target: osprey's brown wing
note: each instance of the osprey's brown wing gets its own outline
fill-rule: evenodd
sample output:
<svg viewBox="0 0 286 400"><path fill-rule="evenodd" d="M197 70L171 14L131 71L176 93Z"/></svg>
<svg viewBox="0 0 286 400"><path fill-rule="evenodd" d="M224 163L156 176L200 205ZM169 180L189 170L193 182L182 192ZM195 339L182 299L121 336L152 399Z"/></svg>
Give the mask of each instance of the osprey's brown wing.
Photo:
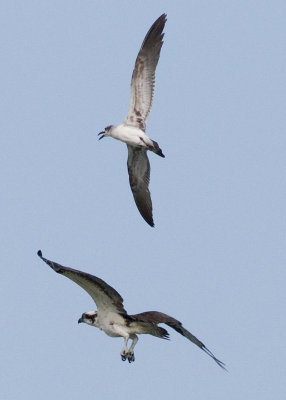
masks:
<svg viewBox="0 0 286 400"><path fill-rule="evenodd" d="M105 282L101 279L92 275L78 270L63 266L55 262L49 260L43 257L40 249L37 254L41 259L51 267L54 271L67 277L76 283L84 289L92 298L96 304L99 312L107 310L108 311L113 311L124 315L127 314L123 306L123 300L119 293Z"/></svg>
<svg viewBox="0 0 286 400"><path fill-rule="evenodd" d="M216 358L212 352L198 339L186 329L183 327L181 322L166 314L160 312L154 311L150 311L148 312L144 312L139 314L131 315L130 316L132 319L143 322L149 322L154 324L158 324L163 323L169 326L188 339L199 347L213 359L221 368L226 369L224 363Z"/></svg>

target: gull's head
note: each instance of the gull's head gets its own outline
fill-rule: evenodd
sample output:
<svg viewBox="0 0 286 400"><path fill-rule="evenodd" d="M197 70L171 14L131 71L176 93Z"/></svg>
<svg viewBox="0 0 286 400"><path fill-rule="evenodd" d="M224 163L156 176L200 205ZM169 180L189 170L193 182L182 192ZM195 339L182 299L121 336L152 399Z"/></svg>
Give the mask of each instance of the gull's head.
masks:
<svg viewBox="0 0 286 400"><path fill-rule="evenodd" d="M105 127L104 131L103 131L98 134L99 138L99 140L100 140L106 136L110 136L110 133L113 126L112 125L108 125L110 126Z"/></svg>
<svg viewBox="0 0 286 400"><path fill-rule="evenodd" d="M84 313L83 313L81 317L79 318L78 323L85 323L89 325L96 326L96 327L98 326L97 319L98 315L97 311L89 311Z"/></svg>

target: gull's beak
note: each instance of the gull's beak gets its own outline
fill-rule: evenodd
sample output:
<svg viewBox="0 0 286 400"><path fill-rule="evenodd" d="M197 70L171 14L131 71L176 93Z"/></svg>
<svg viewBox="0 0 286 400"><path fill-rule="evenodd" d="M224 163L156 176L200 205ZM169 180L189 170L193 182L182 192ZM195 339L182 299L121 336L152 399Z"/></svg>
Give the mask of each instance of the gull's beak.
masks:
<svg viewBox="0 0 286 400"><path fill-rule="evenodd" d="M99 138L100 141L104 136L105 138L105 131L101 131L103 132L98 133L98 136L103 135L100 137Z"/></svg>
<svg viewBox="0 0 286 400"><path fill-rule="evenodd" d="M80 319L79 317L78 324L83 322L82 316Z"/></svg>

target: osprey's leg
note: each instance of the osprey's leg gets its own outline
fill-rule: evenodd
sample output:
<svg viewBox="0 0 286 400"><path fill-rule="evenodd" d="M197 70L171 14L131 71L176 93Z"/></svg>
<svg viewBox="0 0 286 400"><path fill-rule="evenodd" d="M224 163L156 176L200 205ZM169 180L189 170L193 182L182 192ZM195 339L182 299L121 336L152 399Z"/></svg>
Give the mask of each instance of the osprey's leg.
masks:
<svg viewBox="0 0 286 400"><path fill-rule="evenodd" d="M127 354L127 358L129 362L130 363L135 361L134 350L134 348L136 344L138 341L138 336L136 334L132 334L131 336L130 334L130 339L132 339L132 343L129 349L128 350Z"/></svg>
<svg viewBox="0 0 286 400"><path fill-rule="evenodd" d="M124 345L122 351L121 350L121 355L122 361L125 361L127 357L128 350L127 343L129 339L129 335L125 336L124 337Z"/></svg>

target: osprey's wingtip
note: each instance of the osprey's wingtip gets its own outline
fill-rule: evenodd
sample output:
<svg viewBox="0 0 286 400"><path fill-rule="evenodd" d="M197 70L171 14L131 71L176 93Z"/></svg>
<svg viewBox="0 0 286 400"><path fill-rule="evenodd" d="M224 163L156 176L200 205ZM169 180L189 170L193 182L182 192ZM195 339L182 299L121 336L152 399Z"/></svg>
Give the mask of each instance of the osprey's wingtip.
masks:
<svg viewBox="0 0 286 400"><path fill-rule="evenodd" d="M227 372L229 372L225 366L225 363L224 363L215 357L213 353L207 348L203 345L203 347L201 347L202 350L211 357L212 357L215 362L224 370Z"/></svg>
<svg viewBox="0 0 286 400"><path fill-rule="evenodd" d="M51 267L55 272L63 274L62 270L65 268L59 264L49 260L42 256L42 252L40 249L37 253L37 254L41 259L43 261Z"/></svg>

